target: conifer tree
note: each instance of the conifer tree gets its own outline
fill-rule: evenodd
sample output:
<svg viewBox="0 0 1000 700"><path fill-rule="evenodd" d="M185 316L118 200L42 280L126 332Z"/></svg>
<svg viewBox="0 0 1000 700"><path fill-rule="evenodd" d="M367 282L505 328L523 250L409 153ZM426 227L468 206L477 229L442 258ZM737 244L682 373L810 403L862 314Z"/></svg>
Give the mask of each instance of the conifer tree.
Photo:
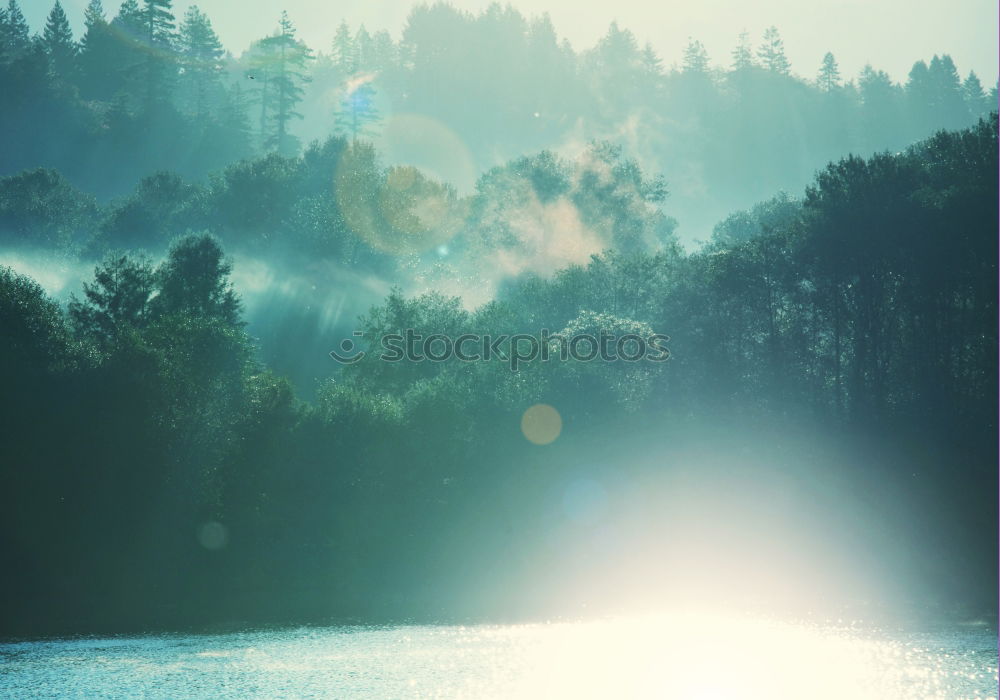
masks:
<svg viewBox="0 0 1000 700"><path fill-rule="evenodd" d="M352 75L358 70L358 58L355 44L348 26L345 22L341 22L336 31L332 44L332 57L335 65L343 76Z"/></svg>
<svg viewBox="0 0 1000 700"><path fill-rule="evenodd" d="M79 45L79 54L77 60L79 69L78 78L81 95L86 99L108 99L115 84L114 76L117 68L114 64L116 41L105 15L104 8L101 0L90 0L84 14L84 33Z"/></svg>
<svg viewBox="0 0 1000 700"><path fill-rule="evenodd" d="M9 0L4 16L4 22L0 27L2 34L0 41L6 60L10 60L24 54L29 48L31 43L28 25L17 0Z"/></svg>
<svg viewBox="0 0 1000 700"><path fill-rule="evenodd" d="M181 65L183 69L181 78L183 102L186 110L200 120L207 117L213 104L219 101L221 86L220 78L223 66L222 61L224 49L207 16L196 6L192 6L186 13L181 27L178 41Z"/></svg>
<svg viewBox="0 0 1000 700"><path fill-rule="evenodd" d="M172 13L172 0L143 0L141 18L143 34L142 39L146 49L145 66L146 96L146 108L149 112L156 106L168 103L176 73L175 48L175 19Z"/></svg>
<svg viewBox="0 0 1000 700"><path fill-rule="evenodd" d="M708 74L709 62L707 52L703 45L700 41L690 39L684 51L683 66L683 72L686 74Z"/></svg>
<svg viewBox="0 0 1000 700"><path fill-rule="evenodd" d="M831 52L827 52L824 56L817 80L817 85L823 92L830 93L840 86L840 74L838 65L834 56Z"/></svg>
<svg viewBox="0 0 1000 700"><path fill-rule="evenodd" d="M310 79L306 74L306 64L312 57L312 52L304 43L297 39L295 29L286 12L282 12L279 28L275 34L258 42L259 57L258 66L266 71L265 79L260 86L261 114L263 144L266 149L273 150L285 155L294 155L298 150L298 141L289 131L292 120L303 118L295 107L301 102L304 92L302 85Z"/></svg>
<svg viewBox="0 0 1000 700"><path fill-rule="evenodd" d="M961 80L953 61L950 55L945 54L940 56L934 55L927 71L930 85L933 120L934 128L960 128L968 122L969 114L964 97Z"/></svg>
<svg viewBox="0 0 1000 700"><path fill-rule="evenodd" d="M970 71L962 85L963 96L971 116L975 118L985 114L989 109L986 95L980 80L974 71Z"/></svg>
<svg viewBox="0 0 1000 700"><path fill-rule="evenodd" d="M117 27L128 31L132 39L140 39L143 25L143 12L138 3L138 0L123 0L118 12L113 22Z"/></svg>
<svg viewBox="0 0 1000 700"><path fill-rule="evenodd" d="M744 31L739 34L738 43L731 53L732 59L732 70L736 72L745 70L754 66L752 50L748 33Z"/></svg>
<svg viewBox="0 0 1000 700"><path fill-rule="evenodd" d="M776 27L772 26L765 30L762 46L758 49L758 55L764 68L772 72L782 75L788 75L790 71L790 63L785 55L783 42Z"/></svg>
<svg viewBox="0 0 1000 700"><path fill-rule="evenodd" d="M59 0L56 1L49 15L42 34L42 45L49 60L50 71L61 80L66 81L75 80L77 67L77 49L68 20Z"/></svg>
<svg viewBox="0 0 1000 700"><path fill-rule="evenodd" d="M647 76L657 76L662 74L662 61L655 51L651 44L648 41L644 46L641 53L641 63Z"/></svg>

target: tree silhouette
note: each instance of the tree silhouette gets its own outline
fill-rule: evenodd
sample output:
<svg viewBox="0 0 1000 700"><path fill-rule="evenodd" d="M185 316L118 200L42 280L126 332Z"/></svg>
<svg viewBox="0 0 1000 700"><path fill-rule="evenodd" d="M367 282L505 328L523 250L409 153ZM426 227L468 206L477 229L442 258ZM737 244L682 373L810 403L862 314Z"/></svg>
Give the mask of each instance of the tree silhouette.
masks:
<svg viewBox="0 0 1000 700"><path fill-rule="evenodd" d="M9 0L6 10L2 17L3 21L0 25L0 42L3 48L3 52L9 61L25 53L30 45L29 27L17 0Z"/></svg>
<svg viewBox="0 0 1000 700"><path fill-rule="evenodd" d="M790 64L785 55L783 42L776 27L772 26L765 30L762 43L757 53L763 67L772 72L781 75L788 75L790 71Z"/></svg>
<svg viewBox="0 0 1000 700"><path fill-rule="evenodd" d="M824 56L823 61L817 79L817 86L824 92L829 93L834 91L840 84L840 74L836 60L831 52L827 52Z"/></svg>
<svg viewBox="0 0 1000 700"><path fill-rule="evenodd" d="M286 155L296 154L299 147L298 141L289 131L292 120L303 118L295 108L302 100L304 91L302 86L309 80L306 70L307 64L312 58L311 50L295 36L295 29L286 12L282 12L277 33L258 41L253 64L254 77L258 82L258 96L261 112L261 129L264 148Z"/></svg>
<svg viewBox="0 0 1000 700"><path fill-rule="evenodd" d="M708 74L709 61L707 52L700 41L690 40L684 50L683 67L683 72L691 74Z"/></svg>
<svg viewBox="0 0 1000 700"><path fill-rule="evenodd" d="M148 114L170 102L176 74L176 45L175 19L172 13L172 0L143 0L144 4L140 12L140 18L143 34L142 38L145 51L144 67L145 93L145 108Z"/></svg>
<svg viewBox="0 0 1000 700"><path fill-rule="evenodd" d="M734 72L742 71L754 66L753 53L749 35L745 30L739 34L737 45L734 48L731 53L732 60L731 67Z"/></svg>
<svg viewBox="0 0 1000 700"><path fill-rule="evenodd" d="M51 71L61 80L75 82L77 70L77 49L68 20L59 0L56 1L47 19L42 35L42 44L49 59Z"/></svg>
<svg viewBox="0 0 1000 700"><path fill-rule="evenodd" d="M186 13L181 27L178 42L180 60L183 71L181 82L188 108L197 120L205 120L212 105L221 101L221 79L224 50L207 16L199 10L197 6L192 6Z"/></svg>

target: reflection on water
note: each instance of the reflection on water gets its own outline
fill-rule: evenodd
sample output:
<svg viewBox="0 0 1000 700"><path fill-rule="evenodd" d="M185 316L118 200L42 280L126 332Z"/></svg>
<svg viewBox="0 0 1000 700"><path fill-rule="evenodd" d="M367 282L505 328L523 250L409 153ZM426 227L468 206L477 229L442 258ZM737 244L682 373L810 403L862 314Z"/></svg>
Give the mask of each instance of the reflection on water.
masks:
<svg viewBox="0 0 1000 700"><path fill-rule="evenodd" d="M663 615L638 619L512 626L356 628L310 628L217 635L85 639L0 644L0 698L355 698L437 697L454 698L832 698L912 699L923 698L985 698L997 696L996 632L983 628L964 628L945 633L893 634L866 631L858 627L793 624L700 615Z"/></svg>

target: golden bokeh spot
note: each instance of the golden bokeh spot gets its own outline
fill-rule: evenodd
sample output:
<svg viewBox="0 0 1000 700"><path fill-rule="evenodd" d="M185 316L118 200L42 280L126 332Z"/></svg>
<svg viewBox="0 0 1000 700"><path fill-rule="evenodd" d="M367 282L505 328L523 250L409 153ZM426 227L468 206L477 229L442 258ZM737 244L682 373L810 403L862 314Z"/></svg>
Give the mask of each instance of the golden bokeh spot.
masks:
<svg viewBox="0 0 1000 700"><path fill-rule="evenodd" d="M536 404L527 409L524 413L521 420L521 429L526 439L535 444L542 445L549 444L556 440L561 433L562 425L562 420L558 410L547 404Z"/></svg>
<svg viewBox="0 0 1000 700"><path fill-rule="evenodd" d="M453 188L429 178L413 166L393 166L387 169L381 167L370 144L361 143L349 145L341 158L334 177L334 194L346 224L353 233L374 249L398 255L419 254L433 249L452 238L462 227L468 212L468 201L457 196Z"/></svg>

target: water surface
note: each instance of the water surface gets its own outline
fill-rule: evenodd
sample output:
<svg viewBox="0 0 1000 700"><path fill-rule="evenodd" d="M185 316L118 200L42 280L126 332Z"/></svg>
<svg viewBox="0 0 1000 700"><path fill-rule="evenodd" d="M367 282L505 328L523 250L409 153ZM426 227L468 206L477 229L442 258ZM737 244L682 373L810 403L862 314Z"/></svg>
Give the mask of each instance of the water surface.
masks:
<svg viewBox="0 0 1000 700"><path fill-rule="evenodd" d="M214 699L289 698L818 698L843 699L997 698L997 634L988 628L962 627L929 633L892 633L839 624L791 624L772 621L692 615L661 616L591 622L498 626L433 626L305 628L208 635L173 635L0 643L0 698L210 698Z"/></svg>

